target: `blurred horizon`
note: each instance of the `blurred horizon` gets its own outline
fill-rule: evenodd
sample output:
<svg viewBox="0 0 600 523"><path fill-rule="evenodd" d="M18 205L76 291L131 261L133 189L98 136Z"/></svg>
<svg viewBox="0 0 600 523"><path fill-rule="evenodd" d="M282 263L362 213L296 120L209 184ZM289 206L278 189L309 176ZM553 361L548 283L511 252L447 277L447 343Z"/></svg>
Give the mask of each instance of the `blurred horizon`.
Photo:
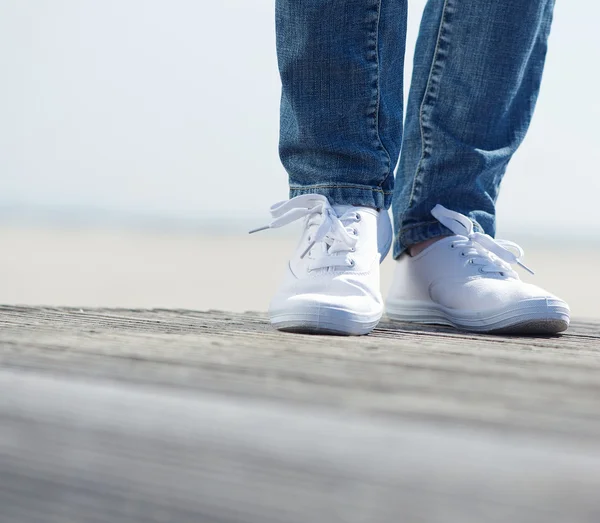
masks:
<svg viewBox="0 0 600 523"><path fill-rule="evenodd" d="M267 211L241 214L230 213L219 215L212 213L191 213L147 212L116 208L72 206L31 206L0 204L0 224L6 228L15 229L23 228L39 230L79 230L92 229L99 232L155 234L196 235L203 237L214 237L239 238L248 235L249 229L266 224L271 220ZM517 241L526 251L528 245L535 247L555 246L560 243L565 246L586 247L600 254L600 235L595 236L584 230L544 230L520 229L505 225L499 227L496 237ZM274 229L262 233L270 237L295 239L299 233L300 226L298 222L282 229Z"/></svg>
<svg viewBox="0 0 600 523"><path fill-rule="evenodd" d="M90 223L129 227L132 222L153 224L160 228L171 222L183 228L203 222L217 231L226 224L268 221L268 206L287 197L287 177L277 153L280 86L275 53L274 8L272 0L226 0L206 5L187 0L175 0L167 4L158 0L57 0L53 2L5 0L0 4L0 66L5 73L0 91L0 218L6 223ZM509 167L498 204L499 236L528 235L551 239L577 237L583 241L600 238L600 207L596 202L600 181L591 167L600 164L599 132L600 100L596 93L595 69L588 66L599 56L594 24L600 14L600 3L587 5L585 18L576 3L557 3L544 84L530 133ZM409 27L405 77L408 86L415 41L424 0L409 0Z"/></svg>

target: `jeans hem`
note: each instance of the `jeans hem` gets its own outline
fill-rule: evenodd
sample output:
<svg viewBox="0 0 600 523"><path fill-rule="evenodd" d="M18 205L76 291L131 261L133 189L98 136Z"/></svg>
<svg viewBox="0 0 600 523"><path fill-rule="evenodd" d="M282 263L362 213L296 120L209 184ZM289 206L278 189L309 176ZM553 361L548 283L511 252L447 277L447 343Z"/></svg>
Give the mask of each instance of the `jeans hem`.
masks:
<svg viewBox="0 0 600 523"><path fill-rule="evenodd" d="M305 194L319 194L327 197L332 204L341 205L348 205L370 207L378 209L387 209L391 206L392 191L385 191L379 187L375 187L349 184L315 184L317 185L299 186L290 186L290 198Z"/></svg>
<svg viewBox="0 0 600 523"><path fill-rule="evenodd" d="M411 246L424 241L434 238L455 235L452 231L436 220L417 223L403 227L395 237L394 242L393 258L397 259ZM474 232L479 232L483 233L484 231L480 224L471 219L473 222Z"/></svg>
<svg viewBox="0 0 600 523"><path fill-rule="evenodd" d="M421 153L410 184L410 192L408 196L408 202L400 221L404 220L409 211L418 199L423 190L423 180L425 176L425 163L431 157L433 148L432 139L431 115L439 96L439 86L447 58L449 42L449 23L448 18L453 6L453 0L444 0L432 60L418 114Z"/></svg>

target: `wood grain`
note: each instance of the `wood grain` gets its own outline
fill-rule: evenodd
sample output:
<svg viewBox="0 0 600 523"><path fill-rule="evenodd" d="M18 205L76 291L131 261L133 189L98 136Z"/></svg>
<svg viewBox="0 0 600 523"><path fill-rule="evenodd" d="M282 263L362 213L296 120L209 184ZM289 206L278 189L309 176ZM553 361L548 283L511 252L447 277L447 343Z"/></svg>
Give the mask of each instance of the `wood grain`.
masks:
<svg viewBox="0 0 600 523"><path fill-rule="evenodd" d="M422 327L384 322L371 336L356 338L291 335L273 331L262 314L161 310L56 309L3 306L0 315L0 522L258 522L496 522L600 522L600 324L576 321L566 335L548 338L475 336L440 327Z"/></svg>

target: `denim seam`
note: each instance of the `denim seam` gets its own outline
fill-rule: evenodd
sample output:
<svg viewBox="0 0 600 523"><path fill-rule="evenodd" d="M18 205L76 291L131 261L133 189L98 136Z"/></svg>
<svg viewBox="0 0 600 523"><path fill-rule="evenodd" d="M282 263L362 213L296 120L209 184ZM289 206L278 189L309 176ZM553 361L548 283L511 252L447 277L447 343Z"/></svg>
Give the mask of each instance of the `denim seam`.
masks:
<svg viewBox="0 0 600 523"><path fill-rule="evenodd" d="M453 234L452 231L435 219L430 221L425 221L403 227L397 236L400 238L405 233L414 229L424 227L428 227L432 225L440 225L444 229L449 231L451 236ZM486 234L483 228L477 221L472 218L470 218L473 223L473 228L474 232L480 232Z"/></svg>
<svg viewBox="0 0 600 523"><path fill-rule="evenodd" d="M403 247L403 251L416 244L436 237L450 235L454 234L450 230L438 221L426 221L404 227L396 236L396 243L400 243ZM409 241L405 237L409 236L413 239ZM416 232L416 242L415 239L415 230Z"/></svg>
<svg viewBox="0 0 600 523"><path fill-rule="evenodd" d="M407 207L400 221L402 223L414 203L416 186L419 178L423 173L423 162L428 155L431 145L426 139L425 132L427 125L425 121L425 109L426 103L430 98L434 103L433 95L431 91L433 84L435 67L440 63L439 55L440 45L446 20L447 10L451 0L445 0L442 10L436 43L428 79L419 111L419 116L421 140L422 152L414 175ZM397 235L398 240L401 241L402 233L408 228L404 227L400 229Z"/></svg>
<svg viewBox="0 0 600 523"><path fill-rule="evenodd" d="M390 176L391 164L391 157L387 149L382 142L379 130L379 116L380 108L381 86L381 71L379 53L379 33L381 17L382 0L377 1L377 16L375 34L375 52L376 74L376 96L375 109L373 117L374 126L379 148L383 151L387 159L386 171L383 180L379 185L381 187Z"/></svg>
<svg viewBox="0 0 600 523"><path fill-rule="evenodd" d="M343 184L314 184L312 185L302 186L294 185L290 185L291 190L296 190L303 191L301 190L320 189L338 188L345 189L355 189L371 191L381 193L385 195L389 195L393 194L393 191L386 191L378 187L374 187L361 185Z"/></svg>
<svg viewBox="0 0 600 523"><path fill-rule="evenodd" d="M434 224L440 223L436 220L430 220L432 221L427 221L418 223L403 227L400 232L403 233L403 232L411 230L415 228L431 225L436 225Z"/></svg>

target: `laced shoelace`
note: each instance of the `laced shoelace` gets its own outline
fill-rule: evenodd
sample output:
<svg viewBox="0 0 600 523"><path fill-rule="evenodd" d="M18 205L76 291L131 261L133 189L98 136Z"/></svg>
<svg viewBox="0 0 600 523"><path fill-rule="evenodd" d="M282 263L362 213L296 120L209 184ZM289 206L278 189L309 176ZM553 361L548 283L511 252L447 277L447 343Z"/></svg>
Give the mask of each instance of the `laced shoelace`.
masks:
<svg viewBox="0 0 600 523"><path fill-rule="evenodd" d="M304 258L317 244L323 243L324 247L320 252L318 257L313 258L308 267L310 271L324 268L345 267L354 267L354 260L348 256L349 252L354 252L358 239L356 231L342 222L360 222L360 215L355 212L345 213L342 217L338 217L327 198L321 195L313 194L308 194L295 197L289 200L279 202L270 207L270 212L273 219L270 224L250 231L250 234L269 229L279 228L303 218L307 219L306 227L317 227L316 231L310 235L308 245L299 257Z"/></svg>
<svg viewBox="0 0 600 523"><path fill-rule="evenodd" d="M438 204L431 212L436 219L456 235L465 237L452 243L453 247L461 246L462 255L468 258L470 263L480 266L479 270L483 273L497 273L503 276L507 274L515 277L519 277L510 265L515 264L520 266L533 275L535 273L519 260L525 255L523 249L516 243L505 240L495 239L488 235L473 231L473 222L466 216L448 209Z"/></svg>

